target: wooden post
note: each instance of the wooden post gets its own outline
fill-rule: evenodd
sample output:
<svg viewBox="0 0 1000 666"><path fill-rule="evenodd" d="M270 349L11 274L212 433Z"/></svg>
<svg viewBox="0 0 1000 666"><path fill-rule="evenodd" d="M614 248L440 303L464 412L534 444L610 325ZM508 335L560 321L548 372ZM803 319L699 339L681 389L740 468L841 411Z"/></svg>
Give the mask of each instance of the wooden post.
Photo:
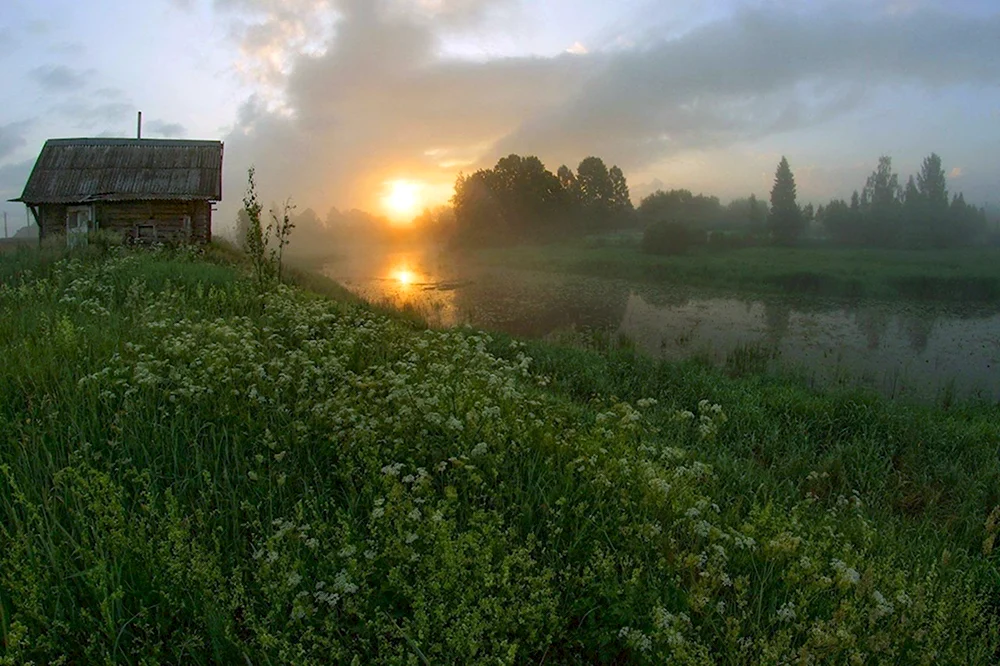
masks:
<svg viewBox="0 0 1000 666"><path fill-rule="evenodd" d="M9 238L8 232L7 213L5 210L3 214L4 218L4 237L5 239Z"/></svg>

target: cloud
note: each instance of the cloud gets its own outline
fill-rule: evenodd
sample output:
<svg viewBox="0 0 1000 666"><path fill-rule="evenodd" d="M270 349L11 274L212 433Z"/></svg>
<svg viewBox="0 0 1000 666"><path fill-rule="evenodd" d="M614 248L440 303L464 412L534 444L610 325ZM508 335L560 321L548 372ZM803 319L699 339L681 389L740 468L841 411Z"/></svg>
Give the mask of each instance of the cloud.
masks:
<svg viewBox="0 0 1000 666"><path fill-rule="evenodd" d="M8 165L0 166L0 201L5 202L9 199L20 196L27 181L27 179L34 165L35 159L32 158L25 161Z"/></svg>
<svg viewBox="0 0 1000 666"><path fill-rule="evenodd" d="M367 1L340 2L341 17L323 55L299 58L285 80L284 92L291 116L269 110L266 96L258 96L244 104L236 129L227 139L226 162L232 174L242 174L251 161L257 165L260 183L271 182L277 199L291 194L304 205L371 205L363 193L373 193L391 171L419 174L452 183L456 160L475 160L524 117L533 115L563 100L585 80L587 71L570 56L551 59L521 58L487 62L444 60L437 56L439 37L435 23L424 20L419 12L378 11Z"/></svg>
<svg viewBox="0 0 1000 666"><path fill-rule="evenodd" d="M165 121L156 119L148 122L144 122L143 132L144 136L148 134L166 138L176 138L183 137L187 132L186 128L182 124L176 123L169 123Z"/></svg>
<svg viewBox="0 0 1000 666"><path fill-rule="evenodd" d="M575 55L585 55L589 52L586 46L577 40L573 45L566 49L566 52Z"/></svg>
<svg viewBox="0 0 1000 666"><path fill-rule="evenodd" d="M499 144L499 154L512 146L529 145L544 153L563 153L573 146L590 145L592 153L616 155L623 163L637 167L680 150L725 144L816 125L858 107L879 87L909 84L932 89L969 82L986 84L1000 82L1000 71L991 65L1000 53L1000 15L985 21L914 11L901 16L881 16L862 21L830 10L811 16L770 9L741 12L731 19L711 24L674 40L651 44L619 54L578 96L541 117L531 118Z"/></svg>
<svg viewBox="0 0 1000 666"><path fill-rule="evenodd" d="M64 65L50 65L37 67L31 70L30 75L47 93L58 93L82 89L86 83L89 73L73 69Z"/></svg>
<svg viewBox="0 0 1000 666"><path fill-rule="evenodd" d="M6 27L0 27L0 60L8 57L19 47L19 41L15 36L14 31Z"/></svg>
<svg viewBox="0 0 1000 666"><path fill-rule="evenodd" d="M227 170L238 175L252 162L277 199L291 194L305 206L369 205L383 179L411 174L438 181L453 179L456 163L487 166L506 153L538 154L552 168L594 153L627 169L639 169L691 150L724 151L725 147L825 124L865 107L876 95L904 86L926 91L964 85L995 86L1000 80L1000 71L993 66L1000 54L1000 13L975 19L917 8L904 12L861 12L855 3L832 3L804 12L774 2L743 10L675 37L626 40L615 49L555 56L462 60L440 56L448 31L465 29L506 5L503 0L451 3L435 0L351 0L280 3L276 0L216 0L220 4L258 11L260 33L267 48L280 48L282 66L271 72L270 85L279 85L284 105L276 110L264 93L247 101L227 142ZM332 26L320 45L303 53L282 46L285 34L300 48L304 34L321 35L301 25L322 12Z"/></svg>
<svg viewBox="0 0 1000 666"><path fill-rule="evenodd" d="M72 93L50 107L50 111L66 118L73 127L86 130L101 130L103 135L112 136L121 135L121 130L127 127L134 127L134 116L136 108L123 91L113 87L102 87L92 93L88 92ZM128 136L132 135L130 130Z"/></svg>
<svg viewBox="0 0 1000 666"><path fill-rule="evenodd" d="M237 61L237 69L249 81L269 89L278 88L289 70L296 55L315 53L330 36L330 29L337 12L331 0L214 0L214 6L219 13L228 18L230 36L238 45L241 54Z"/></svg>
<svg viewBox="0 0 1000 666"><path fill-rule="evenodd" d="M25 133L32 125L34 121L28 120L9 123L0 127L0 160L2 160L27 144Z"/></svg>

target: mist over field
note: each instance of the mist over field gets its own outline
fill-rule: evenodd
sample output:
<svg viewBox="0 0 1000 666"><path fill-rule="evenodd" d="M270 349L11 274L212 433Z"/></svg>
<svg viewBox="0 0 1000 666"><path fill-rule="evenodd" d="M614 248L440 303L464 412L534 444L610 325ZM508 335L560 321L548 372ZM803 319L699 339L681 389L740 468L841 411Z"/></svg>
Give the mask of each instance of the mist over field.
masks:
<svg viewBox="0 0 1000 666"><path fill-rule="evenodd" d="M120 8L119 19L141 25L122 43L98 38L82 43L69 25L93 25L96 37L109 28L70 3L53 0L38 6L16 1L0 17L10 47L1 56L25 93L6 106L0 118L0 194L17 196L43 138L79 135L135 135L135 110L146 109L146 137L225 139L227 146L225 192L219 223L229 228L239 207L247 167L256 164L265 201L293 200L325 217L330 208L387 214L384 198L396 180L415 184L421 209L448 203L457 174L491 166L507 154L536 155L552 170L595 154L624 169L638 199L658 189L684 188L730 198L767 193L775 164L783 153L796 165L801 198L816 205L833 197L848 199L880 154L891 155L902 172L913 173L932 150L942 155L950 186L979 207L991 200L996 174L998 91L995 36L1000 20L989 2L712 2L695 9L634 0L612 6L597 2L522 3L515 0L299 0L291 3L260 0L162 0L146 9ZM113 56L118 48L139 54L126 65Z"/></svg>

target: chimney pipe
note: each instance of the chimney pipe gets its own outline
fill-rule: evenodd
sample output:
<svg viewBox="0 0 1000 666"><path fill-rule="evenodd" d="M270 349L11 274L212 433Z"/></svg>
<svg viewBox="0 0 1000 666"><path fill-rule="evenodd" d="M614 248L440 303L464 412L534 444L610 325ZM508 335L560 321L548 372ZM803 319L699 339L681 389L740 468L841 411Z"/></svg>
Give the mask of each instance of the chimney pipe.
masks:
<svg viewBox="0 0 1000 666"><path fill-rule="evenodd" d="M142 112L140 111L138 112L137 129L137 139L142 139Z"/></svg>

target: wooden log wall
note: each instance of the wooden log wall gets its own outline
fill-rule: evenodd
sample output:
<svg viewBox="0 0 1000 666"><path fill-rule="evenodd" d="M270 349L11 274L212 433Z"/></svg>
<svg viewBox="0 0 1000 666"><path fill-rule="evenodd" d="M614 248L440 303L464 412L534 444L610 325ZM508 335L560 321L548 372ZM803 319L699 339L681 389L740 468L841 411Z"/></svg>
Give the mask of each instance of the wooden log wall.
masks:
<svg viewBox="0 0 1000 666"><path fill-rule="evenodd" d="M142 242L157 242L174 243L189 242L206 243L211 240L211 203L206 201L139 201L135 202L98 202L92 205L97 229L121 232L125 237ZM45 204L40 206L39 225L41 238L66 233L66 217L69 206L62 204Z"/></svg>

